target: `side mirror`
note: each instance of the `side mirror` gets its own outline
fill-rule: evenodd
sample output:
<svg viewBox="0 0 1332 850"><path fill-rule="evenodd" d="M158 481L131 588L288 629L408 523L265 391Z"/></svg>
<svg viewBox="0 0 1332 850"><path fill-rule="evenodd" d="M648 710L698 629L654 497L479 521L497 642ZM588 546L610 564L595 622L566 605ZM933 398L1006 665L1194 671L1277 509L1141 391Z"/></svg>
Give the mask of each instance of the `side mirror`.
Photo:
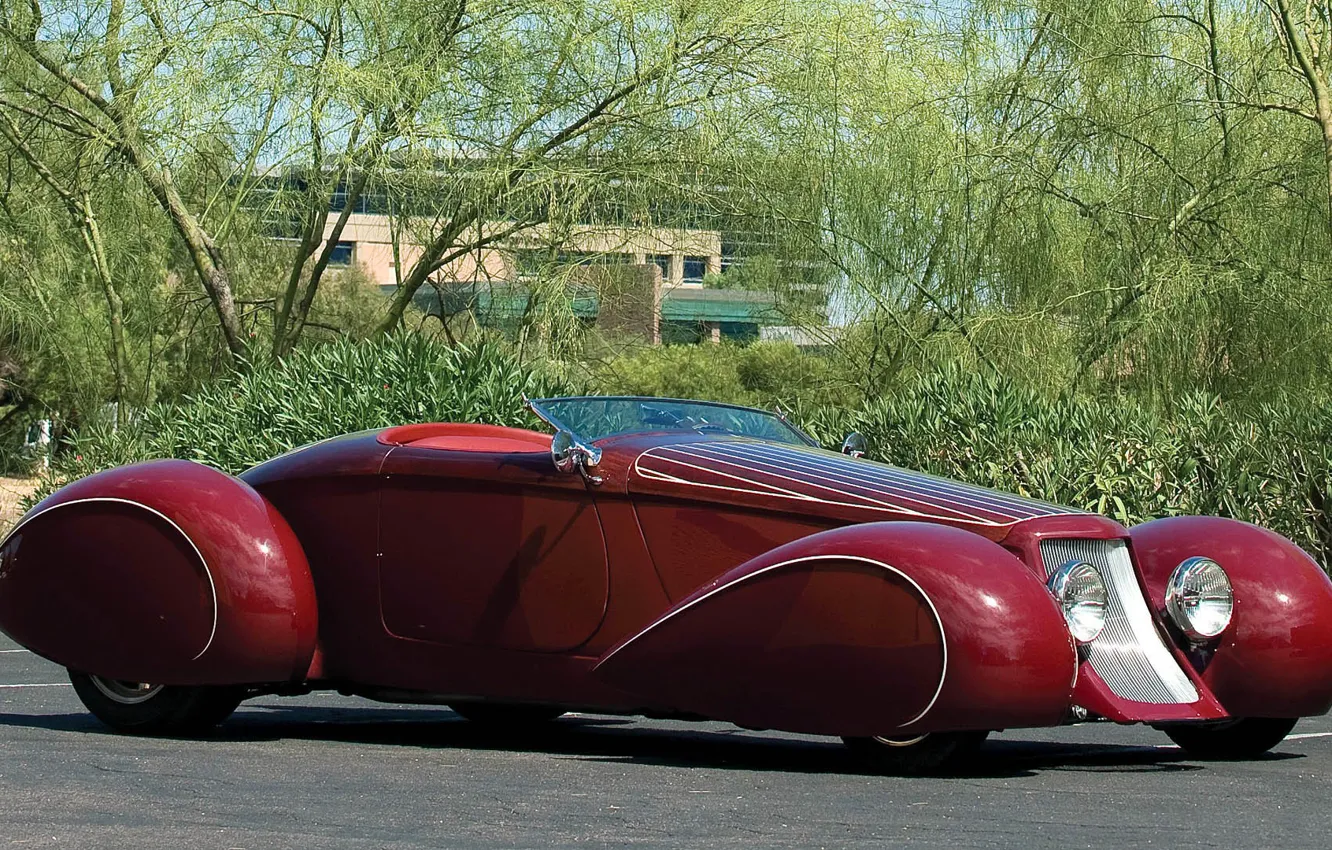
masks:
<svg viewBox="0 0 1332 850"><path fill-rule="evenodd" d="M571 473L576 471L592 484L602 483L600 477L591 475L589 471L599 464L602 454L600 449L585 443L567 430L559 430L552 439L551 448L551 458L557 470L563 473Z"/></svg>
<svg viewBox="0 0 1332 850"><path fill-rule="evenodd" d="M864 436L858 432L852 432L846 436L840 449L842 453L854 458L862 457L867 452L867 442Z"/></svg>
<svg viewBox="0 0 1332 850"><path fill-rule="evenodd" d="M577 462L574 452L575 439L571 433L561 430L556 433L552 439L551 446L551 454L552 460L557 470L563 473L570 473L575 471Z"/></svg>

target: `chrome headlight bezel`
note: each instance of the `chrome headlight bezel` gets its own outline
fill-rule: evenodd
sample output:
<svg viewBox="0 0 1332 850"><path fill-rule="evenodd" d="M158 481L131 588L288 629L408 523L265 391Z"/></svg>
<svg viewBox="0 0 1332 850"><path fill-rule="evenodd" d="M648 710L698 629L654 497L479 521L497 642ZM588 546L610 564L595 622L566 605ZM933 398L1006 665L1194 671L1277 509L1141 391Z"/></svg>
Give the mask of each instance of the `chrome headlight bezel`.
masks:
<svg viewBox="0 0 1332 850"><path fill-rule="evenodd" d="M1233 621L1234 605L1233 587L1225 570L1215 560L1198 556L1187 558L1175 568L1166 584L1165 601L1166 612L1173 624L1192 640L1207 641L1219 637Z"/></svg>
<svg viewBox="0 0 1332 850"><path fill-rule="evenodd" d="M1051 573L1047 581L1047 586L1059 605L1070 633L1078 643L1090 643L1098 637L1105 626L1109 602L1109 593L1103 577L1095 566L1084 561L1073 560L1061 566Z"/></svg>

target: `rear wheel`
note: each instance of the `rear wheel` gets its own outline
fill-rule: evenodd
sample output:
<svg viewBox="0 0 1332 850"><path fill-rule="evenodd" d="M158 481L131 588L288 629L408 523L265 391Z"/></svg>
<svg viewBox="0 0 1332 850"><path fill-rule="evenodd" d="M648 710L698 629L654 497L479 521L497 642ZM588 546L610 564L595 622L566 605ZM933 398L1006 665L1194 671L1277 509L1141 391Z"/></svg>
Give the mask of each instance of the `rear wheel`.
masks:
<svg viewBox="0 0 1332 850"><path fill-rule="evenodd" d="M930 733L913 736L886 736L843 738L844 743L864 762L880 772L897 775L916 775L940 772L959 767L975 754L988 735L989 731L966 731L962 732Z"/></svg>
<svg viewBox="0 0 1332 850"><path fill-rule="evenodd" d="M556 707L540 705L480 702L460 702L449 705L449 708L467 720L480 725L497 728L513 728L518 729L543 725L556 719L564 714L564 710Z"/></svg>
<svg viewBox="0 0 1332 850"><path fill-rule="evenodd" d="M1292 731L1297 719L1257 718L1243 718L1219 724L1169 726L1162 729L1168 737L1189 754L1198 758L1216 760L1234 760L1254 758L1267 752L1281 742Z"/></svg>
<svg viewBox="0 0 1332 850"><path fill-rule="evenodd" d="M244 690L236 688L197 686L166 686L118 680L71 671L70 680L78 696L91 713L108 726L121 732L145 735L186 735L204 732L219 724L232 714L244 697Z"/></svg>

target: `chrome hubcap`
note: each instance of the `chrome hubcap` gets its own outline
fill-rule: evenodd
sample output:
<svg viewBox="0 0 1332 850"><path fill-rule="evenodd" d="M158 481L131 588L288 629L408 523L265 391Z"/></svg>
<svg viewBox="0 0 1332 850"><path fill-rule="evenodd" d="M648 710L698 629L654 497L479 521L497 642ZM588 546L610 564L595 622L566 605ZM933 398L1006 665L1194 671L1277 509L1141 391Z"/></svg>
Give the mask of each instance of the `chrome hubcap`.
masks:
<svg viewBox="0 0 1332 850"><path fill-rule="evenodd" d="M929 737L929 732L915 736L898 738L882 736L874 736L873 740L886 746L899 748L917 745Z"/></svg>
<svg viewBox="0 0 1332 850"><path fill-rule="evenodd" d="M95 687L105 696L115 702L126 705L130 705L142 703L154 697L163 689L162 685L116 680L95 676L90 676L91 680Z"/></svg>

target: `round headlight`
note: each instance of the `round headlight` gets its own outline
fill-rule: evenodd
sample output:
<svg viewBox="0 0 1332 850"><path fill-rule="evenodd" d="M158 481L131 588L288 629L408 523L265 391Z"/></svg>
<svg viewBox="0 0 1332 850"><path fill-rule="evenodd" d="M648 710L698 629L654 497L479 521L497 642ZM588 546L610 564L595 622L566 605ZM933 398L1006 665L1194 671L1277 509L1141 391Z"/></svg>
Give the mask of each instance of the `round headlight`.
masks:
<svg viewBox="0 0 1332 850"><path fill-rule="evenodd" d="M1233 612L1233 591L1227 575L1220 565L1208 558L1194 557L1182 562L1173 572L1167 585L1165 599L1167 611L1175 624L1192 638L1211 638L1220 634L1230 623Z"/></svg>
<svg viewBox="0 0 1332 850"><path fill-rule="evenodd" d="M1060 605L1072 636L1078 641L1084 643L1094 640L1101 632L1105 624L1108 596L1105 584L1099 572L1093 565L1084 562L1072 561L1056 569L1048 578L1048 587Z"/></svg>

